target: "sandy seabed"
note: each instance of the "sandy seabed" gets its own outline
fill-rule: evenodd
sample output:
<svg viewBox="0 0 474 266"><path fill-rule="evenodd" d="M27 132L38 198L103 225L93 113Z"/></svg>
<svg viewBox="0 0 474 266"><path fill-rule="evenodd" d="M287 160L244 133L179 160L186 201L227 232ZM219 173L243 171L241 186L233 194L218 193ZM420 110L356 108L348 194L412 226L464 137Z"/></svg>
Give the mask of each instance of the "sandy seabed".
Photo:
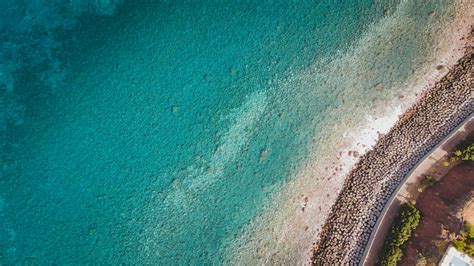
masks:
<svg viewBox="0 0 474 266"><path fill-rule="evenodd" d="M375 76L384 74L384 63L394 63L384 57L389 57L392 50L390 46L403 45L403 39L422 35L426 43L430 42L425 31L431 30L435 33L433 46L420 65L416 67L408 79L400 82L392 81L391 94L377 94L377 90L383 90L380 85L373 85L374 95L365 95L373 98L373 108L361 111L358 99L349 93L340 96L342 101L351 102L337 113L354 113L353 117L327 117L326 126L329 130L310 144L310 150L314 150L313 156L303 163L297 174L287 182L281 185L280 192L268 201L266 209L245 231L238 239L234 239L230 247L231 260L235 263L262 263L267 264L295 262L302 264L309 263L314 244L318 241L321 228L344 183L344 179L361 156L375 144L380 135L388 132L402 114L420 98L426 90L430 88L448 72L463 55L466 47L473 44L469 37L474 21L474 10L469 7L468 1L460 1L455 7L453 19L442 25L431 25L421 33L414 30L400 28L400 23L414 23L407 14L409 6L404 2L398 7L397 11L371 27L355 46L347 53L335 58L326 65L321 76L327 78L328 83L338 83L342 86L350 86L365 87L371 84L370 79ZM311 75L319 68L315 65L313 70L301 75ZM394 78L388 74L387 79Z"/></svg>

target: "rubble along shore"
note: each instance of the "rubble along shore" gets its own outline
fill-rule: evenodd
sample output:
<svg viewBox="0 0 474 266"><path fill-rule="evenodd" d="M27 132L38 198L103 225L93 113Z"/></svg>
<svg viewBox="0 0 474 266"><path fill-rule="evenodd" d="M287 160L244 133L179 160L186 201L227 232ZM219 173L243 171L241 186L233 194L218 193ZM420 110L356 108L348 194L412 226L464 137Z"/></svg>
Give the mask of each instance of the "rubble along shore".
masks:
<svg viewBox="0 0 474 266"><path fill-rule="evenodd" d="M324 225L318 242L315 247L311 261L314 265L358 264L361 260L372 231L384 207L399 184L414 166L438 143L474 112L474 101L473 97L474 83L474 49L471 47L452 69L438 82L430 89L424 93L423 97L406 112L386 135L381 137L371 151L367 152L347 176L343 188Z"/></svg>

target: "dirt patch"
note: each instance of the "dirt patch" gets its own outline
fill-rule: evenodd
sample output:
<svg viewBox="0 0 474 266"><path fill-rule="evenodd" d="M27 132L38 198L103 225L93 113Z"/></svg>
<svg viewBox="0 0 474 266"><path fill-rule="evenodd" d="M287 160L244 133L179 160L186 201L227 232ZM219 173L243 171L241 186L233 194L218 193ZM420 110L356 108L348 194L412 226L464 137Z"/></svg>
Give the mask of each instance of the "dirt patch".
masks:
<svg viewBox="0 0 474 266"><path fill-rule="evenodd" d="M437 264L441 258L449 242L449 232L458 232L462 228L463 222L457 214L459 206L463 204L467 196L469 196L474 189L474 163L470 162L465 162L453 168L438 182L426 189L419 197L416 205L422 214L422 218L418 227L414 232L413 236L407 244L405 251L405 255L399 265L415 265L420 254L427 258L429 264Z"/></svg>

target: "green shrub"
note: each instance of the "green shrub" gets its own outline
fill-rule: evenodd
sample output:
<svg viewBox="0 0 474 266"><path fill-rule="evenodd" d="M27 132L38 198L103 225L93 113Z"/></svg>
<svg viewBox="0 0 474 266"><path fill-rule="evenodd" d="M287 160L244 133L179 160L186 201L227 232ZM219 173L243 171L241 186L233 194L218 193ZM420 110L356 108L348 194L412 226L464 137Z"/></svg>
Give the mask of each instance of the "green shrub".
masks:
<svg viewBox="0 0 474 266"><path fill-rule="evenodd" d="M458 237L458 239L452 241L453 246L459 251L467 254L470 256L474 256L474 226L471 224L465 221L464 225L464 229Z"/></svg>
<svg viewBox="0 0 474 266"><path fill-rule="evenodd" d="M420 183L420 187L417 189L420 193L424 191L427 187L435 183L435 180L433 176L430 175L423 177Z"/></svg>
<svg viewBox="0 0 474 266"><path fill-rule="evenodd" d="M462 145L465 146L461 148L452 153L452 155L450 159L452 161L462 160L465 161L474 161L474 142L471 142L471 143L467 145Z"/></svg>
<svg viewBox="0 0 474 266"><path fill-rule="evenodd" d="M429 176L425 176L422 180L421 182L422 186L426 187L435 183L434 177L430 175Z"/></svg>
<svg viewBox="0 0 474 266"><path fill-rule="evenodd" d="M451 153L451 154L447 160L441 164L446 167L450 165L450 162L463 161L474 161L474 138L471 138L464 141L457 146L455 151Z"/></svg>
<svg viewBox="0 0 474 266"><path fill-rule="evenodd" d="M469 255L470 256L474 256L474 242L471 242L466 244L464 249L465 253Z"/></svg>
<svg viewBox="0 0 474 266"><path fill-rule="evenodd" d="M465 225L466 231L469 237L470 238L474 238L474 226L468 222L466 220Z"/></svg>
<svg viewBox="0 0 474 266"><path fill-rule="evenodd" d="M464 240L453 240L452 243L453 245L458 251L463 252L465 247L465 244Z"/></svg>
<svg viewBox="0 0 474 266"><path fill-rule="evenodd" d="M400 247L394 246L393 246L388 250L387 255L385 260L382 260L381 265L396 265L397 262L401 259L403 255L403 251Z"/></svg>
<svg viewBox="0 0 474 266"><path fill-rule="evenodd" d="M403 249L407 240L409 239L413 231L418 225L421 217L420 213L413 204L409 203L404 203L401 207L399 215L397 219L393 223L388 236L385 241L379 261L380 265L396 265L397 262L400 261L403 255Z"/></svg>

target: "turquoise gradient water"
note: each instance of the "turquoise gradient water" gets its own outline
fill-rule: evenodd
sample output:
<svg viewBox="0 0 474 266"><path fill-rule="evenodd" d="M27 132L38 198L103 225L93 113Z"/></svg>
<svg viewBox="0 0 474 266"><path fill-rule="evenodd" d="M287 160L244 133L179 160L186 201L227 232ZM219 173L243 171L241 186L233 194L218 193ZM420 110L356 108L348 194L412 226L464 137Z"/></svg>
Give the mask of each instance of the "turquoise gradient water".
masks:
<svg viewBox="0 0 474 266"><path fill-rule="evenodd" d="M333 89L318 83L286 86L293 76L317 61L342 52L355 42L368 26L382 18L385 10L394 10L398 1L304 1L296 3L285 1L264 2L260 1L105 1L16 3L6 1L4 7L2 45L1 83L2 97L2 176L0 182L0 263L79 264L207 264L223 262L225 246L257 215L265 199L275 192L274 185L288 179L307 155L307 143L325 128L324 117L342 103L337 96L345 88Z"/></svg>

